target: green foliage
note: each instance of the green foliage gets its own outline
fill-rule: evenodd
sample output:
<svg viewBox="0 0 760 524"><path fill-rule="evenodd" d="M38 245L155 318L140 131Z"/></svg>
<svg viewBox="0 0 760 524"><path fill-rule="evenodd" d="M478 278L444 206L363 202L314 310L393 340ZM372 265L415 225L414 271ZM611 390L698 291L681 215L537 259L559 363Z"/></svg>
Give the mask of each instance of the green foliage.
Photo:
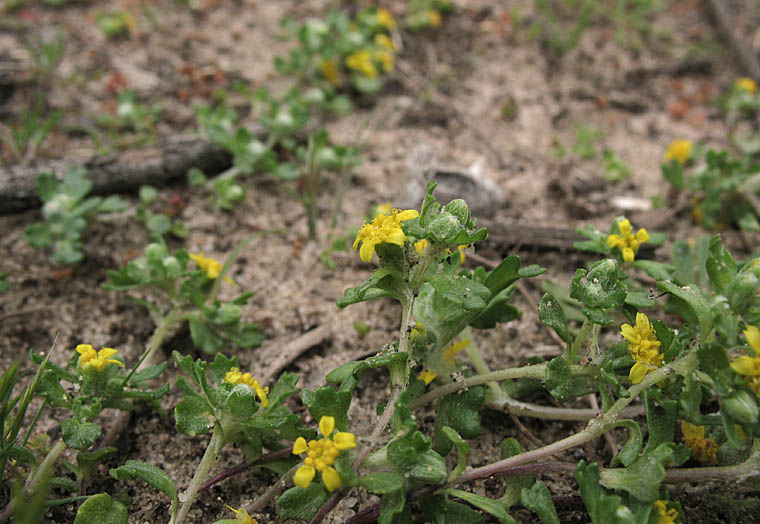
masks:
<svg viewBox="0 0 760 524"><path fill-rule="evenodd" d="M154 210L160 202L158 189L149 185L144 185L139 188L139 202L135 210L135 217L145 226L148 231L150 240L156 242L162 242L165 235L169 234L177 238L186 238L188 234L187 228L184 223L171 216L179 211L174 210L164 202L165 209L160 212L155 212Z"/></svg>
<svg viewBox="0 0 760 524"><path fill-rule="evenodd" d="M98 214L122 211L127 206L117 195L106 198L98 197L87 197L93 185L86 170L72 167L67 170L60 182L54 173L40 173L36 180L37 193L43 202L42 212L45 222L34 223L25 229L25 240L33 247L45 247L52 244L54 248L53 259L60 264L74 264L80 262L85 258L81 238L89 222Z"/></svg>
<svg viewBox="0 0 760 524"><path fill-rule="evenodd" d="M128 512L126 507L120 502L113 500L111 496L105 493L90 496L79 508L75 517L74 524L127 524L128 520Z"/></svg>
<svg viewBox="0 0 760 524"><path fill-rule="evenodd" d="M179 503L175 486L173 481L159 468L153 465L138 461L132 460L128 460L125 465L109 470L109 475L118 480L124 480L132 478L138 478L146 482L154 488L162 492L169 497L171 504L171 511L172 519L175 518Z"/></svg>

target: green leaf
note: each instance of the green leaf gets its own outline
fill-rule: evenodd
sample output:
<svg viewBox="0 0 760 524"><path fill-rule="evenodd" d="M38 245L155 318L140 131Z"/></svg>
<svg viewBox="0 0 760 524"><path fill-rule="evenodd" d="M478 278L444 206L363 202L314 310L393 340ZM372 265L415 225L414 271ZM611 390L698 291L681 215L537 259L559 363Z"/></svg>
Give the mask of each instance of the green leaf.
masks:
<svg viewBox="0 0 760 524"><path fill-rule="evenodd" d="M84 450L92 446L100 436L101 430L97 424L89 422L81 422L73 418L62 421L61 425L62 437L67 446L73 449L80 450Z"/></svg>
<svg viewBox="0 0 760 524"><path fill-rule="evenodd" d="M428 450L418 454L409 472L410 476L415 479L422 481L427 484L439 484L445 481L447 476L447 470L445 461L439 454L432 450Z"/></svg>
<svg viewBox="0 0 760 524"><path fill-rule="evenodd" d="M618 262L613 259L604 259L593 264L588 272L583 269L578 269L573 277L571 285L571 297L579 300L591 310L606 309L621 306L628 293L627 288L618 280Z"/></svg>
<svg viewBox="0 0 760 524"><path fill-rule="evenodd" d="M404 511L406 504L406 497L404 489L385 494L382 498L381 505L381 512L377 522L380 524L392 524L395 517Z"/></svg>
<svg viewBox="0 0 760 524"><path fill-rule="evenodd" d="M543 482L538 481L529 489L523 489L521 492L521 501L525 507L537 514L544 524L560 524L549 490Z"/></svg>
<svg viewBox="0 0 760 524"><path fill-rule="evenodd" d="M545 292L538 306L538 312L540 321L545 325L553 329L563 341L569 344L572 340L572 336L568 327L567 319L564 311L559 301L551 294Z"/></svg>
<svg viewBox="0 0 760 524"><path fill-rule="evenodd" d="M481 385L464 391L448 395L440 400L435 425L435 430L433 442L433 449L443 457L448 454L453 444L441 429L445 426L453 428L463 439L473 439L480 435L480 419L479 410L485 399L485 388Z"/></svg>
<svg viewBox="0 0 760 524"><path fill-rule="evenodd" d="M197 395L193 396L185 394L182 400L175 406L174 411L176 425L178 430L182 433L192 437L205 434L213 427L212 413L206 400Z"/></svg>
<svg viewBox="0 0 760 524"><path fill-rule="evenodd" d="M672 265L648 260L638 259L633 262L632 266L645 272L651 277L656 280L667 280L673 274L676 268Z"/></svg>
<svg viewBox="0 0 760 524"><path fill-rule="evenodd" d="M653 299L649 298L648 293L644 292L629 292L626 297L624 303L638 309L649 308L654 306L656 302Z"/></svg>
<svg viewBox="0 0 760 524"><path fill-rule="evenodd" d="M563 402L565 402L572 398L573 384L573 378L568 362L561 356L557 356L548 363L546 370L546 389L552 396Z"/></svg>
<svg viewBox="0 0 760 524"><path fill-rule="evenodd" d="M370 492L380 494L386 494L403 489L404 485L404 476L398 473L392 472L379 472L361 476L359 479L359 484Z"/></svg>
<svg viewBox="0 0 760 524"><path fill-rule="evenodd" d="M612 469L606 469L601 476L601 484L606 488L625 491L642 502L651 503L658 499L659 486L665 475L665 465L676 461L675 445L671 441L661 444L650 452L639 456L628 468Z"/></svg>
<svg viewBox="0 0 760 524"><path fill-rule="evenodd" d="M208 370L211 376L217 385L222 384L226 373L230 371L232 367L239 367L239 365L237 357L228 358L223 353L217 353L213 361L208 366Z"/></svg>
<svg viewBox="0 0 760 524"><path fill-rule="evenodd" d="M372 273L363 283L358 286L351 288L347 288L344 292L344 296L337 300L336 303L340 308L344 308L350 305L380 297L391 296L400 298L399 294L393 290L394 278L392 270L385 268L380 268Z"/></svg>
<svg viewBox="0 0 760 524"><path fill-rule="evenodd" d="M277 406L283 403L286 398L298 392L297 384L299 380L299 375L293 373L283 372L280 376L272 388L268 396L269 401L271 406Z"/></svg>
<svg viewBox="0 0 760 524"><path fill-rule="evenodd" d="M48 173L38 173L36 180L36 187L37 193L43 202L47 202L53 199L59 191L59 182L55 173L50 172Z"/></svg>
<svg viewBox="0 0 760 524"><path fill-rule="evenodd" d="M84 198L90 191L93 185L87 170L83 168L70 167L63 176L63 180L60 186L60 191L72 198L75 202Z"/></svg>
<svg viewBox="0 0 760 524"><path fill-rule="evenodd" d="M34 223L27 227L24 232L27 243L31 246L37 248L48 246L52 243L52 234L47 223Z"/></svg>
<svg viewBox="0 0 760 524"><path fill-rule="evenodd" d="M648 433L646 446L643 454L647 454L655 450L660 444L674 441L676 419L676 415L655 404L653 397L650 391L644 391L642 395L645 407ZM623 462L627 466L631 464Z"/></svg>
<svg viewBox="0 0 760 524"><path fill-rule="evenodd" d="M289 519L310 520L314 517L319 509L326 501L330 495L326 488L319 482L313 482L305 489L296 486L287 490L279 497L277 501L281 511L281 518L285 520Z"/></svg>
<svg viewBox="0 0 760 524"><path fill-rule="evenodd" d="M737 269L735 261L733 257L727 250L721 241L720 235L716 235L710 239L709 248L709 254L706 263L706 269L710 279L715 289L719 292L724 293L736 274Z"/></svg>
<svg viewBox="0 0 760 524"><path fill-rule="evenodd" d="M504 504L498 501L466 491L448 488L437 492L459 498L480 509L494 516L503 524L517 524L509 514Z"/></svg>
<svg viewBox="0 0 760 524"><path fill-rule="evenodd" d="M511 476L506 478L506 485L505 492L500 501L504 503L507 509L520 501L520 495L522 490L528 488L534 484L537 476L534 474ZM500 445L500 455L502 460L523 453L523 450L517 439L510 437L503 440Z"/></svg>
<svg viewBox="0 0 760 524"><path fill-rule="evenodd" d="M126 210L128 206L126 202L117 195L112 195L107 197L102 201L98 207L97 212L100 213L111 213L120 212Z"/></svg>
<svg viewBox="0 0 760 524"><path fill-rule="evenodd" d="M453 479L457 478L465 469L469 464L470 448L466 441L452 428L445 426L441 429L445 435L453 444L457 451L457 464L455 468L452 472L450 478Z"/></svg>
<svg viewBox="0 0 760 524"><path fill-rule="evenodd" d="M112 499L111 496L105 493L89 496L85 502L79 507L73 524L128 524L128 511L125 505Z"/></svg>
<svg viewBox="0 0 760 524"><path fill-rule="evenodd" d="M595 463L586 464L582 459L576 467L575 478L578 483L582 498L593 524L638 524L629 508L622 504L621 496L607 494L600 484L599 465Z"/></svg>
<svg viewBox="0 0 760 524"><path fill-rule="evenodd" d="M492 329L499 323L506 323L521 317L521 313L515 306L509 303L514 293L515 287L510 287L501 291L495 296L491 298L486 307L475 319L469 322L469 325L477 329Z"/></svg>
<svg viewBox="0 0 760 524"><path fill-rule="evenodd" d="M678 160L674 159L669 163L661 165L661 170L664 178L674 187L678 189L686 189L686 184L683 172L683 165Z"/></svg>
<svg viewBox="0 0 760 524"><path fill-rule="evenodd" d="M78 471L77 475L89 479L91 470L100 462L105 458L114 454L119 450L114 447L105 447L92 452L82 452L78 453L76 458Z"/></svg>
<svg viewBox="0 0 760 524"><path fill-rule="evenodd" d="M629 466L639 456L643 443L643 435L640 426L634 421L630 419L624 419L615 423L614 427L623 427L628 430L629 437L625 444L611 462L611 466L615 466L621 463L625 466Z"/></svg>
<svg viewBox="0 0 760 524"><path fill-rule="evenodd" d="M309 411L314 420L318 423L322 416L331 416L335 418L336 428L340 431L346 431L348 428L348 423L347 412L351 402L352 396L350 392L346 391L334 391L329 385L315 390L302 390L302 401Z"/></svg>
<svg viewBox="0 0 760 524"><path fill-rule="evenodd" d="M203 352L211 354L215 353L224 346L224 341L203 319L193 316L188 321L190 329L191 337L195 346L202 350Z"/></svg>
<svg viewBox="0 0 760 524"><path fill-rule="evenodd" d="M493 296L520 278L519 270L520 266L520 258L516 255L511 255L503 260L499 265L491 271L486 279L485 284L491 292Z"/></svg>
<svg viewBox="0 0 760 524"><path fill-rule="evenodd" d="M109 475L118 480L126 480L132 478L139 478L169 497L171 504L171 511L173 517L175 515L178 507L178 499L175 485L172 479L158 467L144 462L133 460L128 460L124 465L109 470Z"/></svg>
<svg viewBox="0 0 760 524"><path fill-rule="evenodd" d="M689 286L682 287L669 280L656 282L659 290L667 292L686 303L692 313L694 318L689 320L694 320L700 328L700 339L702 342L712 329L712 315L709 305L702 295L699 290Z"/></svg>

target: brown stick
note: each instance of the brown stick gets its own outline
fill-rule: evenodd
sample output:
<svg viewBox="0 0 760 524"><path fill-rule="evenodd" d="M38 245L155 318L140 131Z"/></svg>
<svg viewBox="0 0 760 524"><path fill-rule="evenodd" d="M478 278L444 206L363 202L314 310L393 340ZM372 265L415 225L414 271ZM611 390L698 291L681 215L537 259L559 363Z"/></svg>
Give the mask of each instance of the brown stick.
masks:
<svg viewBox="0 0 760 524"><path fill-rule="evenodd" d="M270 353L275 353L274 357L270 365L262 371L261 375L262 379L262 383L269 383L285 368L304 352L329 338L332 334L332 327L329 322L307 332L283 346L278 342L271 343L273 351L268 351L266 346L258 350L259 352ZM274 343L278 346L275 352Z"/></svg>

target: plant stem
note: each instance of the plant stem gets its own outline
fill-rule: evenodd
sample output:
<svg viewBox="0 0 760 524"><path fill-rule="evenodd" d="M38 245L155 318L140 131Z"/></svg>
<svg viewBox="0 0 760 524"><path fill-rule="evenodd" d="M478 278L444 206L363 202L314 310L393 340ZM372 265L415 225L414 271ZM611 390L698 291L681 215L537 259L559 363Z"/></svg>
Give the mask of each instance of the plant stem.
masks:
<svg viewBox="0 0 760 524"><path fill-rule="evenodd" d="M260 457L260 458L249 463L248 462L244 462L217 475L205 481L199 488L199 492L203 491L216 484L248 469L271 461L290 456L292 453L292 446L275 452L269 453Z"/></svg>
<svg viewBox="0 0 760 524"><path fill-rule="evenodd" d="M395 410L395 405L403 389L399 383L392 386L391 396L381 416L378 420L370 436L370 440L371 444L363 447L360 451L356 459L353 464L353 470L356 472L371 450L371 446L377 443L382 433L389 422Z"/></svg>
<svg viewBox="0 0 760 524"><path fill-rule="evenodd" d="M246 511L250 513L254 513L263 511L267 504L277 496L287 485L289 481L293 476L301 464L299 462L279 478L279 480L268 488L264 493L251 503L246 506Z"/></svg>
<svg viewBox="0 0 760 524"><path fill-rule="evenodd" d="M484 375L490 373L491 371L481 354L478 347L473 338L471 330L468 325L463 331L463 336L471 342L465 349L470 360L476 372L480 375ZM486 399L497 403L505 400L507 396L495 380L487 383L491 393L491 397Z"/></svg>
<svg viewBox="0 0 760 524"><path fill-rule="evenodd" d="M218 424L214 428L212 436L205 453L198 466L196 472L184 494L184 500L176 516L170 522L170 524L182 524L196 498L201 485L208 475L210 469L222 448L224 443L224 432Z"/></svg>
<svg viewBox="0 0 760 524"><path fill-rule="evenodd" d="M593 324L586 318L583 323L580 331L573 341L573 343L567 346L567 349L565 357L568 363L573 362L579 351L588 338L591 333Z"/></svg>

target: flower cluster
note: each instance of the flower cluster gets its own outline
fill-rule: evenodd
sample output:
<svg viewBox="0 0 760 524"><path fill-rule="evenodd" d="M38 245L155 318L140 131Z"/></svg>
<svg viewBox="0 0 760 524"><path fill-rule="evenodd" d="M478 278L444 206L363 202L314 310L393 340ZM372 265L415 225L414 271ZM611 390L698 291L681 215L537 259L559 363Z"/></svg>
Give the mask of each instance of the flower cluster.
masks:
<svg viewBox="0 0 760 524"><path fill-rule="evenodd" d="M756 93L758 88L756 83L753 79L746 77L741 77L736 80L735 84L735 88L745 91L752 94Z"/></svg>
<svg viewBox="0 0 760 524"><path fill-rule="evenodd" d="M252 388L261 402L261 407L267 407L269 403L267 396L269 392L269 387L262 387L256 379L252 377L249 372L243 373L236 367L232 367L226 374L223 381L235 385L244 384Z"/></svg>
<svg viewBox="0 0 760 524"><path fill-rule="evenodd" d="M119 360L110 358L118 353L116 349L105 347L98 351L95 350L91 344L80 344L76 346L76 352L80 354L79 363L83 369L91 367L100 372L110 363L116 364L124 368L124 363Z"/></svg>
<svg viewBox="0 0 760 524"><path fill-rule="evenodd" d="M649 372L654 370L662 365L663 360L663 356L659 349L662 343L657 339L654 333L654 329L650 323L648 317L642 313L637 313L635 327L625 323L621 327L621 334L629 342L628 349L635 363L630 370L629 375L629 380L634 384L640 383Z"/></svg>
<svg viewBox="0 0 760 524"><path fill-rule="evenodd" d="M691 154L692 146L692 142L684 139L679 139L670 143L664 155L664 161L669 162L676 160L682 165L686 164Z"/></svg>
<svg viewBox="0 0 760 524"><path fill-rule="evenodd" d="M753 392L760 397L760 330L755 326L749 326L743 332L749 345L755 353L754 357L743 355L734 360L730 365L731 369L744 377L748 385Z"/></svg>
<svg viewBox="0 0 760 524"><path fill-rule="evenodd" d="M618 222L619 234L610 234L606 240L607 245L612 248L616 247L620 249L624 261L629 262L633 262L640 244L647 242L650 238L648 232L643 228L639 229L634 235L630 221L627 219L623 219Z"/></svg>
<svg viewBox="0 0 760 524"><path fill-rule="evenodd" d="M390 215L378 214L371 223L363 225L358 233L353 245L354 250L358 249L361 242L361 247L359 252L361 260L365 262L370 262L374 253L376 245L382 243L390 243L402 246L407 239L401 226L401 222L417 218L420 214L415 210L407 210L401 211L397 209L392 209Z"/></svg>
<svg viewBox="0 0 760 524"><path fill-rule="evenodd" d="M348 432L337 432L333 435L335 428L335 418L330 416L322 416L319 422L319 428L324 438L317 440L306 441L302 436L295 441L292 452L295 456L304 453L308 453L303 464L295 473L293 479L295 485L305 489L310 485L317 471L321 473L323 484L331 492L341 486L341 479L337 471L332 466L341 451L357 447L355 435Z"/></svg>
<svg viewBox="0 0 760 524"><path fill-rule="evenodd" d="M667 502L663 500L658 500L654 502L654 506L657 519L655 524L675 524L676 520L678 516L678 511L674 508L667 509Z"/></svg>
<svg viewBox="0 0 760 524"><path fill-rule="evenodd" d="M692 424L684 420L681 425L684 443L691 451L691 456L703 465L717 465L717 459L718 443L713 439L705 438L705 427Z"/></svg>
<svg viewBox="0 0 760 524"><path fill-rule="evenodd" d="M199 268L205 272L208 279L217 279L219 276L223 267L221 263L215 259L209 257L205 257L203 251L198 254L189 254L190 258L194 261ZM224 280L233 285L234 281L225 275Z"/></svg>

